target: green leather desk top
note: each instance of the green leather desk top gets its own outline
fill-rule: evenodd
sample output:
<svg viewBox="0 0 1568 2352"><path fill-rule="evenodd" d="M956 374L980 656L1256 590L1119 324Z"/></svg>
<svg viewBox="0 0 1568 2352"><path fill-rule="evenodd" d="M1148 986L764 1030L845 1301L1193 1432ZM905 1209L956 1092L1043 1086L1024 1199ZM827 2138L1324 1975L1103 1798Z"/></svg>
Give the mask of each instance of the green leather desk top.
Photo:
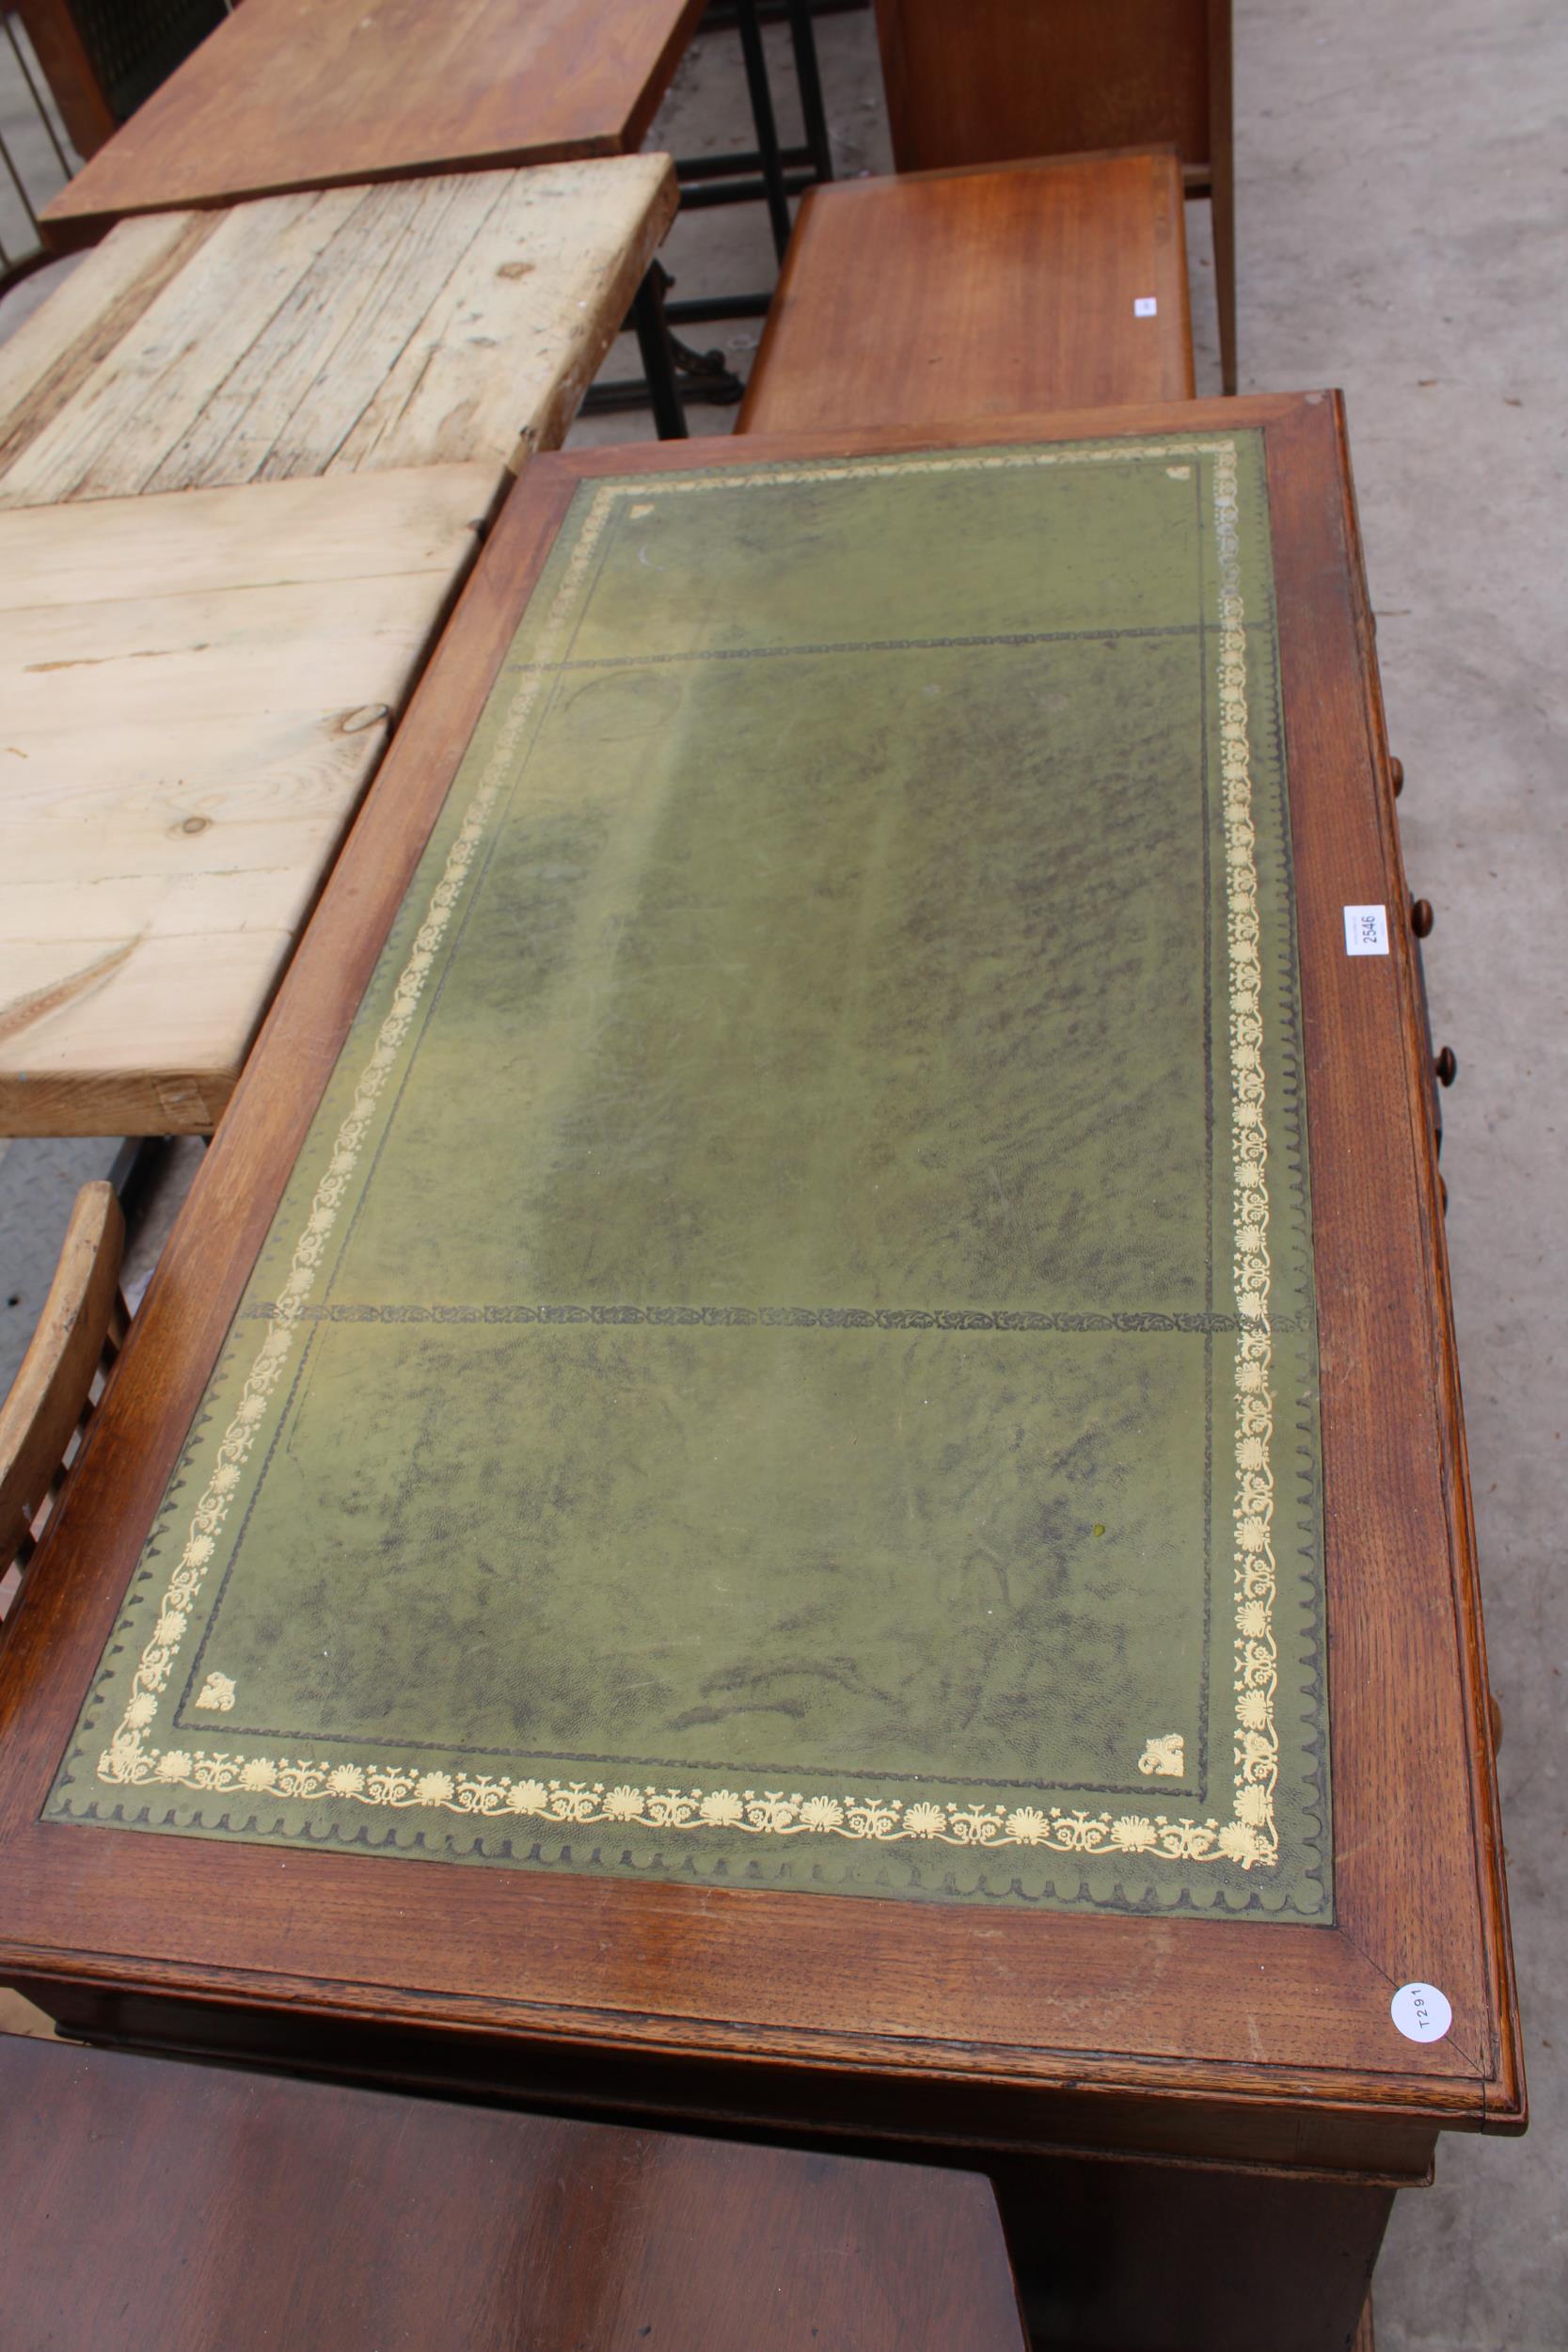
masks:
<svg viewBox="0 0 1568 2352"><path fill-rule="evenodd" d="M88 1823L473 1862L931 1899L1329 1920L1331 1901L1312 1261L1288 829L1261 442L1238 433L618 477L581 485L382 957L259 1260L47 1808Z"/></svg>

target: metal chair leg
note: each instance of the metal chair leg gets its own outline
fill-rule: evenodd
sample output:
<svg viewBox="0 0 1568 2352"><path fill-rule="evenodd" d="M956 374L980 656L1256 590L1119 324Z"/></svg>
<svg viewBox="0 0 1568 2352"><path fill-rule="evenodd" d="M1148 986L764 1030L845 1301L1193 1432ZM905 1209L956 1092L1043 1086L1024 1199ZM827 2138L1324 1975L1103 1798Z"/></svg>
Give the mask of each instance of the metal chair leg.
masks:
<svg viewBox="0 0 1568 2352"><path fill-rule="evenodd" d="M787 11L806 144L810 153L816 181L831 182L834 176L810 0L787 0Z"/></svg>
<svg viewBox="0 0 1568 2352"><path fill-rule="evenodd" d="M689 437L689 428L676 376L675 358L664 310L664 292L669 277L657 258L648 266L632 306L632 318L642 361L657 436L660 439Z"/></svg>
<svg viewBox="0 0 1568 2352"><path fill-rule="evenodd" d="M736 0L737 24L776 256L782 263L791 232L791 219L785 176L776 125L756 0Z"/></svg>

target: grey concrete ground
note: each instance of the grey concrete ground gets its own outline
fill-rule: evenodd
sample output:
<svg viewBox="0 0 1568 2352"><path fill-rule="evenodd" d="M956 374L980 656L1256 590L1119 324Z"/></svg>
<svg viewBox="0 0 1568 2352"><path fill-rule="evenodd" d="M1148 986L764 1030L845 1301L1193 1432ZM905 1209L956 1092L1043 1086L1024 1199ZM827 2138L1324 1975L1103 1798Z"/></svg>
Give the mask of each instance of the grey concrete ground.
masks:
<svg viewBox="0 0 1568 2352"><path fill-rule="evenodd" d="M1507 1721L1502 1770L1514 1924L1535 2122L1526 2142L1448 2139L1434 2187L1402 2199L1377 2280L1381 2352L1561 2352L1568 2344L1568 1843L1560 1749L1568 1605L1564 1573L1563 1149L1568 1095L1568 803L1563 767L1564 380L1568 373L1564 209L1568 201L1568 13L1547 0L1236 0L1242 389L1345 388L1392 738L1408 771L1401 819L1411 882L1439 912L1427 961L1435 1031L1461 1058L1445 1142L1452 1257L1496 1689ZM0 1375L31 1321L74 1184L103 1165L108 1146L13 1145L0 1165ZM863 13L821 24L824 78L841 169L887 168L888 151L871 24ZM745 116L733 39L709 39L690 54L651 142L689 152L736 142ZM700 214L677 223L669 254L686 294L766 282L771 254L761 212ZM1201 389L1219 389L1203 207L1189 208ZM746 370L758 329L748 322L697 333ZM645 417L585 422L575 439L645 437ZM727 412L697 410L694 430L728 430Z"/></svg>

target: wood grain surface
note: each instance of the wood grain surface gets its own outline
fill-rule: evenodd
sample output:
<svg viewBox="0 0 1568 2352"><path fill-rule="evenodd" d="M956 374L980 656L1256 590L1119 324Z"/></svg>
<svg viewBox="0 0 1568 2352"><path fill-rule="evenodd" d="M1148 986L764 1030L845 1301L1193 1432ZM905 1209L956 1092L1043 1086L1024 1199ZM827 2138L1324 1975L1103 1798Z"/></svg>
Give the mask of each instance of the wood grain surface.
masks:
<svg viewBox="0 0 1568 2352"><path fill-rule="evenodd" d="M534 450L560 445L678 202L669 159L651 154L293 194L210 213L170 212L123 223L0 350L0 508L431 464L490 463L499 480Z"/></svg>
<svg viewBox="0 0 1568 2352"><path fill-rule="evenodd" d="M910 424L1191 397L1194 382L1181 180L1174 151L1075 157L997 169L979 167L847 182L809 190L802 203L737 424L740 431L813 430L833 425ZM1133 305L1146 297L1158 303L1154 316L1138 316Z"/></svg>
<svg viewBox="0 0 1568 2352"><path fill-rule="evenodd" d="M214 205L296 189L625 153L638 149L702 11L703 0L619 0L610 16L596 0L245 0L44 209L40 228L56 250L93 241L125 215Z"/></svg>
<svg viewBox="0 0 1568 2352"><path fill-rule="evenodd" d="M0 1134L205 1133L216 1122L286 958L426 651L473 556L497 485L494 464L448 465L0 513L0 776L4 779L8 850L0 893Z"/></svg>
<svg viewBox="0 0 1568 2352"><path fill-rule="evenodd" d="M8 2352L91 2345L120 2352L258 2352L329 2345L338 2352L638 2352L666 2344L686 2352L1025 2352L1017 2298L992 2188L978 2174L692 2138L0 2038L0 2162L8 2185L0 2239Z"/></svg>
<svg viewBox="0 0 1568 2352"><path fill-rule="evenodd" d="M938 0L875 0L895 158L899 172L1173 142L1184 165L1207 168L1210 159L1207 0L972 0L959 13Z"/></svg>
<svg viewBox="0 0 1568 2352"><path fill-rule="evenodd" d="M0 1974L55 2012L115 2029L291 2048L331 2065L355 2033L387 2038L408 2071L513 2062L575 2087L687 2110L793 2112L817 2128L899 2128L1208 2156L1394 2180L1421 2177L1439 2128L1519 2130L1525 2110L1441 1220L1402 875L1338 399L1313 394L926 429L756 438L751 460L1137 432L1261 430L1268 456L1297 895L1319 1272L1337 1920L1333 1928L1005 1912L507 1872L42 1824L38 1816L242 1287L369 973L569 499L595 474L735 464L730 441L539 459L508 505L371 795L158 1271L0 1658ZM1441 1985L1455 2012L1447 2039L1416 2045L1392 2028L1389 1994L1412 1977ZM1344 957L1342 906L1382 899L1396 914L1389 958Z"/></svg>
<svg viewBox="0 0 1568 2352"><path fill-rule="evenodd" d="M1164 142L1176 144L1189 193L1208 192L1212 198L1215 271L1225 389L1237 389L1231 0L969 0L960 11L938 0L875 0L895 165L908 171Z"/></svg>
<svg viewBox="0 0 1568 2352"><path fill-rule="evenodd" d="M110 1182L98 1180L82 1186L73 1206L51 1285L27 1350L0 1407L0 1614L10 1602L5 1573L25 1543L88 1406L90 1392L107 1346L117 1348L124 1335L125 1316L119 1287L125 1227L119 1199Z"/></svg>

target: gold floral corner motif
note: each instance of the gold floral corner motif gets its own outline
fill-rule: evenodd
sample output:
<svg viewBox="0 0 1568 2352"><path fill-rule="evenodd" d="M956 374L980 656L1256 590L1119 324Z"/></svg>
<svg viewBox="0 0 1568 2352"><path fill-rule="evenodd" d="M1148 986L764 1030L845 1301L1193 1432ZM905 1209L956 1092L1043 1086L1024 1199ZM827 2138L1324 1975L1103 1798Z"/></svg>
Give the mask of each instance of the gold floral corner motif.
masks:
<svg viewBox="0 0 1568 2352"><path fill-rule="evenodd" d="M234 1413L217 1443L120 1721L96 1765L102 1782L395 1809L419 1808L488 1820L779 1836L816 1836L891 1843L920 1839L967 1849L1034 1848L1086 1856L1148 1854L1197 1862L1226 1860L1247 1869L1277 1863L1274 1511L1270 1218L1258 868L1247 710L1247 645L1241 575L1236 443L1201 437L834 462L604 480L594 493L549 607L535 660L526 669L469 800L338 1131ZM595 552L619 502L809 481L826 483L871 474L982 470L1210 459L1218 590L1215 635L1227 930L1234 1293L1240 1319L1235 1356L1235 1470L1232 1503L1236 1734L1231 1819L792 1792L651 1787L467 1773L444 1768L220 1755L149 1741L247 1459L292 1352L383 1090L401 1059L417 1008L475 863L547 667L564 640ZM225 1710L231 1700L208 1694L228 1678L211 1676L197 1705Z"/></svg>

